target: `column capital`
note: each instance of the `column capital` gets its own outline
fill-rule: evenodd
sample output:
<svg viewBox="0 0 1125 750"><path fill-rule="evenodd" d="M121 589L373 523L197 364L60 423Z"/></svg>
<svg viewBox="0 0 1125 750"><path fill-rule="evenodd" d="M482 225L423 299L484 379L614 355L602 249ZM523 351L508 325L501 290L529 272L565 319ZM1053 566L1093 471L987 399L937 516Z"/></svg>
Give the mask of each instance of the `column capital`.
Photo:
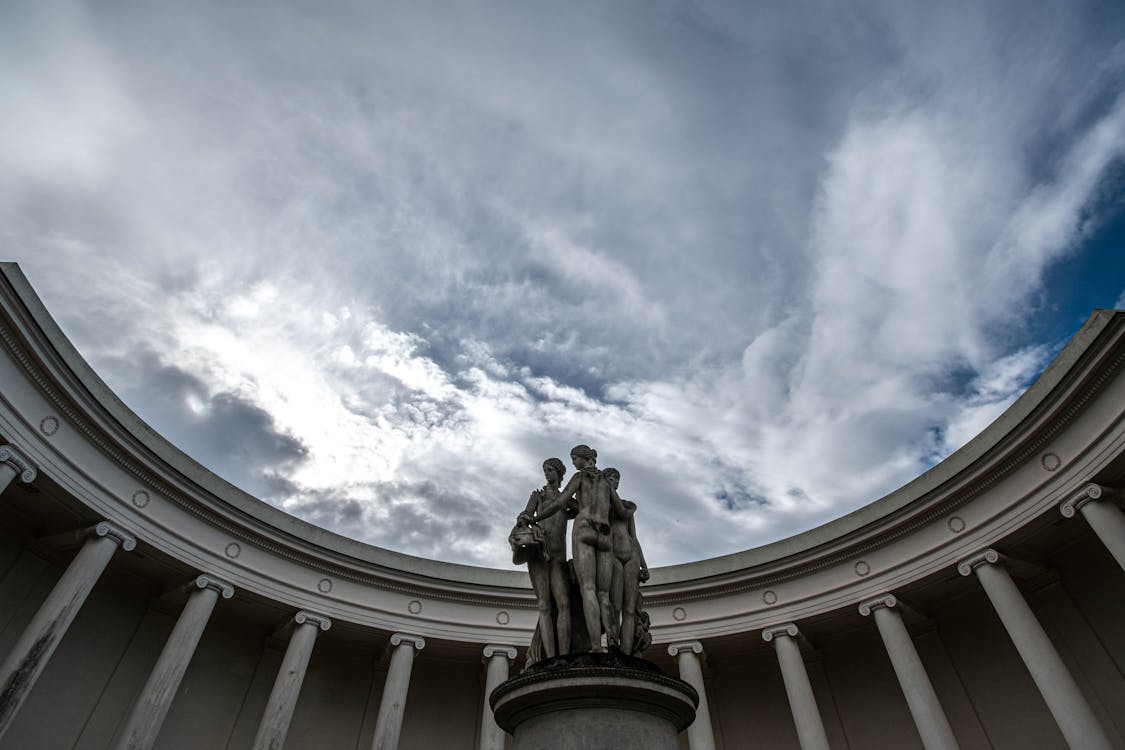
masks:
<svg viewBox="0 0 1125 750"><path fill-rule="evenodd" d="M1112 489L1095 483L1089 483L1061 503L1059 507L1060 513L1067 518L1072 518L1087 503L1098 500L1104 497L1113 497L1115 493Z"/></svg>
<svg viewBox="0 0 1125 750"><path fill-rule="evenodd" d="M484 646L483 651L483 655L485 659L490 659L497 656L503 656L510 660L514 660L517 656L517 650L514 646L508 645L489 644Z"/></svg>
<svg viewBox="0 0 1125 750"><path fill-rule="evenodd" d="M416 651L421 651L426 645L424 638L414 635L396 632L390 636L390 645L397 647L403 644L409 644L413 646Z"/></svg>
<svg viewBox="0 0 1125 750"><path fill-rule="evenodd" d="M767 642L773 641L778 636L785 636L796 637L799 633L799 629L795 623L790 622L769 627L762 631L762 639Z"/></svg>
<svg viewBox="0 0 1125 750"><path fill-rule="evenodd" d="M1000 560L1000 554L995 550L991 548L987 548L971 556L960 561L957 565L957 569L961 576L970 576L976 568L982 565L991 564L997 564Z"/></svg>
<svg viewBox="0 0 1125 750"><path fill-rule="evenodd" d="M37 469L32 462L8 444L0 446L0 463L6 463L16 470L19 480L23 483L29 483L35 480L37 473Z"/></svg>
<svg viewBox="0 0 1125 750"><path fill-rule="evenodd" d="M234 591L234 586L230 583L226 581L209 574L201 574L190 583L188 588L195 588L199 590L212 589L219 593L222 598L229 599L233 597Z"/></svg>
<svg viewBox="0 0 1125 750"><path fill-rule="evenodd" d="M869 616L873 610L881 607L892 608L898 605L898 600L893 594L887 593L861 602L858 606L859 613L863 616Z"/></svg>
<svg viewBox="0 0 1125 750"><path fill-rule="evenodd" d="M117 542L121 548L128 552L136 548L136 538L131 534L122 529L118 526L107 521L102 521L87 530L82 535L89 537L107 537Z"/></svg>
<svg viewBox="0 0 1125 750"><path fill-rule="evenodd" d="M696 655L702 654L704 650L701 642L696 639L691 641L680 641L671 643L667 647L668 654L672 656L677 656L682 653L690 651Z"/></svg>
<svg viewBox="0 0 1125 750"><path fill-rule="evenodd" d="M323 631L328 631L332 623L330 618L324 615L305 610L300 610L294 616L294 621L297 625L310 624L315 626Z"/></svg>

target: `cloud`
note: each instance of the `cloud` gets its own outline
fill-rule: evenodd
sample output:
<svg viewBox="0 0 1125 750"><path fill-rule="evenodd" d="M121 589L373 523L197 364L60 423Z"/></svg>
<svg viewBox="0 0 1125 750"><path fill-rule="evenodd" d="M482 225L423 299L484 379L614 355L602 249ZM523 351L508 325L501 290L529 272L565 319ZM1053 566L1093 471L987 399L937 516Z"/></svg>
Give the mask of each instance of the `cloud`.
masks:
<svg viewBox="0 0 1125 750"><path fill-rule="evenodd" d="M653 565L726 553L801 531L865 503L913 477L972 437L1022 391L1061 342L1034 339L1045 273L1080 252L1117 204L1109 176L1123 164L1123 11L1077 1L1064 8L871 2L836 7L813 2L750 10L736 3L541 6L323 3L313 12L291 3L113 6L60 2L5 10L0 87L22 106L0 125L0 232L70 337L129 406L210 468L291 513L375 544L462 562L507 566L506 533L548 457L585 441L622 470L622 494L639 502L638 527Z"/></svg>

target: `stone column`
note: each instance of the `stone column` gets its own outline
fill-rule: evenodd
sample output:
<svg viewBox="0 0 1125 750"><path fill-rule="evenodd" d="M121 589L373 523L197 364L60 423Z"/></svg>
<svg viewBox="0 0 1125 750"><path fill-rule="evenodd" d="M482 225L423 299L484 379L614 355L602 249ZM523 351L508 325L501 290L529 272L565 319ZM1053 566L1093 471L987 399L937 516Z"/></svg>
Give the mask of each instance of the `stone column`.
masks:
<svg viewBox="0 0 1125 750"><path fill-rule="evenodd" d="M251 750L281 750L283 746L315 642L320 630L328 631L332 621L326 616L302 610L293 617L295 625L284 657L264 711Z"/></svg>
<svg viewBox="0 0 1125 750"><path fill-rule="evenodd" d="M20 454L10 445L2 445L0 449L0 492L1 494L18 475L22 483L31 483L36 477L37 471L34 465Z"/></svg>
<svg viewBox="0 0 1125 750"><path fill-rule="evenodd" d="M690 750L715 750L715 743L699 655L704 652L700 641L684 641L670 644L667 648L670 655L676 657L680 678L689 684L698 693L699 701L694 722L687 728L687 732Z"/></svg>
<svg viewBox="0 0 1125 750"><path fill-rule="evenodd" d="M508 645L491 645L484 646L483 653L486 664L486 675L480 736L478 750L504 750L505 740L505 733L496 722L489 701L492 691L509 677L509 662L515 659L517 654L515 647Z"/></svg>
<svg viewBox="0 0 1125 750"><path fill-rule="evenodd" d="M985 550L960 562L957 567L961 575L969 576L975 573L1031 675L1069 746L1086 750L1110 750L1112 745L1074 679L1007 571L1000 561L1001 555L992 549Z"/></svg>
<svg viewBox="0 0 1125 750"><path fill-rule="evenodd" d="M206 625L220 596L226 599L233 597L234 590L231 584L210 575L204 574L197 577L189 586L192 592L178 620L166 642L118 737L116 750L148 750L154 743Z"/></svg>
<svg viewBox="0 0 1125 750"><path fill-rule="evenodd" d="M1073 518L1078 511L1085 518L1095 533L1113 556L1121 567L1125 570L1125 514L1115 502L1113 490L1092 483L1087 485L1080 491L1063 502L1060 506L1060 511L1064 517Z"/></svg>
<svg viewBox="0 0 1125 750"><path fill-rule="evenodd" d="M422 637L395 632L390 638L391 656L380 704L374 735L372 750L397 750L415 652L423 649L426 643Z"/></svg>
<svg viewBox="0 0 1125 750"><path fill-rule="evenodd" d="M765 629L762 634L764 641L773 642L779 662L787 695L797 730L801 750L830 750L826 734L797 640L799 630L793 622Z"/></svg>
<svg viewBox="0 0 1125 750"><path fill-rule="evenodd" d="M5 732L85 600L119 546L130 552L137 544L134 537L112 524L104 521L83 533L87 538L82 547L26 627L0 669L0 737Z"/></svg>
<svg viewBox="0 0 1125 750"><path fill-rule="evenodd" d="M884 643L925 749L930 750L958 750L959 746L911 638L896 607L898 601L891 593L864 602L859 605L859 613L865 617L874 613L874 620Z"/></svg>

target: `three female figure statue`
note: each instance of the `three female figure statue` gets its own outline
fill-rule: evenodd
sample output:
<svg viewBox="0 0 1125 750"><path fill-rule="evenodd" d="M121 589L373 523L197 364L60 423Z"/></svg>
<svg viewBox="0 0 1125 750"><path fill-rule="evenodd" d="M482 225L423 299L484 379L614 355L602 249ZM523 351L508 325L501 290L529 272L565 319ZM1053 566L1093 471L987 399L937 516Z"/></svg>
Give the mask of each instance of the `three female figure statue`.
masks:
<svg viewBox="0 0 1125 750"><path fill-rule="evenodd" d="M570 451L576 472L561 491L562 461L550 458L543 464L547 485L532 494L511 535L515 563L527 561L540 612L538 635L543 657L571 652L570 578L564 560L566 515L575 510L571 535L574 578L577 582L581 611L591 652L602 651L602 635L606 635L606 643L630 654L648 644L645 631L638 640L639 583L649 577L633 522L636 504L623 502L616 492L621 472L608 469L603 472L596 467L597 451L581 444ZM543 541L536 541L537 527Z"/></svg>

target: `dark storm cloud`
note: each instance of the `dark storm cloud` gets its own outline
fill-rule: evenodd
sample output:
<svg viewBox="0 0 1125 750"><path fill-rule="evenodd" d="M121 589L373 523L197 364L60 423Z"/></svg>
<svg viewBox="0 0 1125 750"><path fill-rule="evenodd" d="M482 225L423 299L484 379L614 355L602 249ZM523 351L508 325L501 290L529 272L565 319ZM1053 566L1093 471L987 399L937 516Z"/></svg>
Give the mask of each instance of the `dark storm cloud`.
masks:
<svg viewBox="0 0 1125 750"><path fill-rule="evenodd" d="M283 477L307 458L308 451L298 438L277 431L272 415L253 403L230 392L211 393L207 384L197 377L173 365L162 362L155 352L142 350L125 359L103 359L98 362L100 371L136 384L118 391L118 395L128 404L142 404L149 424L179 447L183 445L194 459L207 466L222 466L228 479L248 491L268 499L291 494L294 485Z"/></svg>

